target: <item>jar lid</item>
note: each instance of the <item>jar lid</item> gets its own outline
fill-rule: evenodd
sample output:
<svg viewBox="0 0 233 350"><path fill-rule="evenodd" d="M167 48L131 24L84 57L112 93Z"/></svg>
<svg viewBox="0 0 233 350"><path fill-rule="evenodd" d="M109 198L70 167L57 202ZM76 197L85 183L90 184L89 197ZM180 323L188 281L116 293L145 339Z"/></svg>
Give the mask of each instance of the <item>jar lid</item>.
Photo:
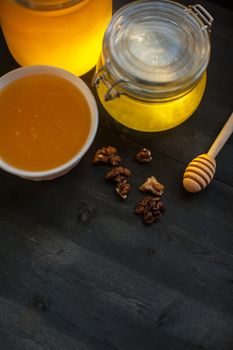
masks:
<svg viewBox="0 0 233 350"><path fill-rule="evenodd" d="M114 15L105 34L103 49L103 61L111 77L115 81L120 81L119 89L125 89L132 94L147 98L158 96L166 97L185 90L201 77L208 64L210 53L210 45L208 29L211 25L213 20L206 10L199 5L188 8L174 1L161 1L137 1L123 7ZM201 12L199 6L205 12Z"/></svg>

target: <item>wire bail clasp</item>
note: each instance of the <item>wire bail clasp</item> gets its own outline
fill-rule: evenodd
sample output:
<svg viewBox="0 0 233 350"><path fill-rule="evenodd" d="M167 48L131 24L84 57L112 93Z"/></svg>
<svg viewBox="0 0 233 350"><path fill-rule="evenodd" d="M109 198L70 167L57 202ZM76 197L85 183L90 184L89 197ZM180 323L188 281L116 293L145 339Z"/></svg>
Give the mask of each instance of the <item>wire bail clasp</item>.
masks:
<svg viewBox="0 0 233 350"><path fill-rule="evenodd" d="M119 92L115 87L120 84L125 82L127 82L123 80L119 80L113 83L113 84L109 82L107 78L108 76L108 74L106 70L106 65L103 65L95 74L92 80L92 86L98 87L101 81L102 81L104 85L108 88L107 92L104 97L105 102L115 100L113 99L118 98L125 93L122 92Z"/></svg>
<svg viewBox="0 0 233 350"><path fill-rule="evenodd" d="M202 5L198 4L194 5L190 5L186 11L193 13L206 25L202 26L210 32L208 33L211 33L211 29L214 19L210 14Z"/></svg>

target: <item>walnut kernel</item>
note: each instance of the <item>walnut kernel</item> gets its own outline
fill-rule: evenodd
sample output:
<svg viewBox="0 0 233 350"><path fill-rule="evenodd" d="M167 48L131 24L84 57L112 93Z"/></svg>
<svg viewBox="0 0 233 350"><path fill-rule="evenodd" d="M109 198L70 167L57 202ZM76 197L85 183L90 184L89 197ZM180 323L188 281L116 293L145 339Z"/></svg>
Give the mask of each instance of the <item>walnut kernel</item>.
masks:
<svg viewBox="0 0 233 350"><path fill-rule="evenodd" d="M160 183L158 181L153 175L146 180L146 182L139 187L139 190L143 192L150 192L156 195L162 196L161 195L163 194L165 187Z"/></svg>
<svg viewBox="0 0 233 350"><path fill-rule="evenodd" d="M108 180L113 180L117 182L120 182L124 180L130 176L132 175L131 171L128 169L124 167L115 167L108 171L106 175L105 174L105 179Z"/></svg>
<svg viewBox="0 0 233 350"><path fill-rule="evenodd" d="M144 148L136 154L136 160L140 163L149 163L152 159L152 155L151 151L147 148Z"/></svg>
<svg viewBox="0 0 233 350"><path fill-rule="evenodd" d="M165 206L163 202L160 199L160 197L154 197L146 196L138 203L135 209L135 213L143 216L144 222L146 224L152 224L153 222L157 222L161 217L165 210Z"/></svg>
<svg viewBox="0 0 233 350"><path fill-rule="evenodd" d="M119 164L121 161L121 157L117 154L117 150L115 147L111 146L106 146L108 147L103 147L96 152L93 159L93 164L98 164L100 163L109 164L113 166L119 165Z"/></svg>
<svg viewBox="0 0 233 350"><path fill-rule="evenodd" d="M131 187L130 183L127 182L127 180L124 180L120 182L116 185L116 189L115 187L117 193L122 199L126 199L127 198L129 193L131 189Z"/></svg>

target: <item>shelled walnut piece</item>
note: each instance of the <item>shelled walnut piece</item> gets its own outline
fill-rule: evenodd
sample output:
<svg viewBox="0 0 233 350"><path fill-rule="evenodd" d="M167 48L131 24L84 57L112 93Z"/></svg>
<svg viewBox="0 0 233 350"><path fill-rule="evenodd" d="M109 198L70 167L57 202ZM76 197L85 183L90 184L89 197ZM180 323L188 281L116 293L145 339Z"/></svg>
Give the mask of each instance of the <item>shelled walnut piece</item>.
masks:
<svg viewBox="0 0 233 350"><path fill-rule="evenodd" d="M121 157L117 154L118 152L116 148L112 146L106 146L108 147L103 147L96 152L93 159L93 164L98 164L100 163L109 164L113 166L118 166L121 161Z"/></svg>
<svg viewBox="0 0 233 350"><path fill-rule="evenodd" d="M132 175L131 171L128 169L124 167L115 167L108 171L104 178L107 180L111 180L117 183L115 188L116 192L120 197L120 198L125 199L127 198L129 193L131 189L131 186L127 179Z"/></svg>
<svg viewBox="0 0 233 350"><path fill-rule="evenodd" d="M159 220L164 212L165 210L165 206L163 202L161 201L160 197L157 197L145 196L137 205L135 209L135 213L143 216L144 222L146 224L151 224Z"/></svg>
<svg viewBox="0 0 233 350"><path fill-rule="evenodd" d="M117 182L120 182L124 180L132 175L131 171L127 168L121 166L119 167L115 167L110 170L106 173L105 178L107 180L113 180Z"/></svg>
<svg viewBox="0 0 233 350"><path fill-rule="evenodd" d="M131 189L131 185L126 179L118 183L117 184L115 188L116 189L116 193L123 199L126 199L127 198L129 193Z"/></svg>
<svg viewBox="0 0 233 350"><path fill-rule="evenodd" d="M139 187L139 190L143 192L150 192L156 195L162 196L165 186L158 182L158 181L153 175L146 180L146 182Z"/></svg>
<svg viewBox="0 0 233 350"><path fill-rule="evenodd" d="M143 148L142 150L137 153L135 159L136 157L137 162L142 163L147 163L151 162L152 158L152 154L150 150L147 148Z"/></svg>

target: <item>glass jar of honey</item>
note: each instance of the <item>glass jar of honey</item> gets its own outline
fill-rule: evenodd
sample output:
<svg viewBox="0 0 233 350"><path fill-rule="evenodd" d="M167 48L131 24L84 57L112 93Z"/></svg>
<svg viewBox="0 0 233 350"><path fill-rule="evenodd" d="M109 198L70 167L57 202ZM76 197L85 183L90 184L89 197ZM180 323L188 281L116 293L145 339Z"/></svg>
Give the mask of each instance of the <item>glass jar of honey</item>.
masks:
<svg viewBox="0 0 233 350"><path fill-rule="evenodd" d="M100 54L104 33L112 15L112 0L4 0L0 0L1 25L6 41L11 52L18 63L23 66L42 64L60 67L78 75L84 74L96 65Z"/></svg>
<svg viewBox="0 0 233 350"><path fill-rule="evenodd" d="M210 55L210 31L213 19L207 11L200 5L186 7L173 1L147 1L133 2L120 9L113 17L106 31L103 43L102 53L93 82L96 87L100 100L107 111L115 120L132 129L143 131L162 131L176 126L188 118L197 108L202 98L206 83L206 70Z"/></svg>

